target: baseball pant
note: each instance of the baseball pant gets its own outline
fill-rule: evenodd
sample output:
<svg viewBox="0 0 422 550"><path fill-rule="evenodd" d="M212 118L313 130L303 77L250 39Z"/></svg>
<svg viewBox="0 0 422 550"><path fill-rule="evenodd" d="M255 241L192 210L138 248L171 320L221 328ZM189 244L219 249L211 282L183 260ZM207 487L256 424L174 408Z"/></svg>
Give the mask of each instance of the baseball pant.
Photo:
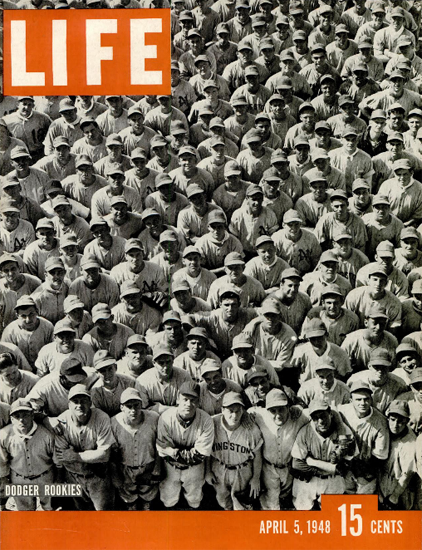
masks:
<svg viewBox="0 0 422 550"><path fill-rule="evenodd" d="M143 483L142 475L146 473L150 473L154 468L155 464L154 462L145 466L141 466L137 468L131 468L122 464L121 472L123 479L123 484L117 488L121 498L127 503L133 503L140 497L145 501L150 502L158 495L158 483L152 485Z"/></svg>
<svg viewBox="0 0 422 550"><path fill-rule="evenodd" d="M248 487L253 474L252 465L252 461L237 469L227 469L225 465L221 464L216 460L212 460L212 470L218 482L213 485L216 492L216 498L219 505L225 510L251 510L252 507L242 504L236 497L235 493L243 491Z"/></svg>
<svg viewBox="0 0 422 550"><path fill-rule="evenodd" d="M77 509L85 510L85 507L81 505L81 499L86 502L90 502L93 506L95 510L113 510L114 502L114 489L111 482L111 476L107 474L104 478L93 475L86 476L68 471L66 469L66 482L69 483L80 484L82 489L82 497L78 497L74 498L74 502Z"/></svg>
<svg viewBox="0 0 422 550"><path fill-rule="evenodd" d="M52 468L35 479L31 479L20 475L11 470L10 477L12 484L21 485L37 485L42 486L42 485L54 483L54 472ZM18 511L36 511L37 507L37 497L13 496ZM40 496L39 498L42 509L46 511L52 511L53 509L51 503L51 497Z"/></svg>
<svg viewBox="0 0 422 550"><path fill-rule="evenodd" d="M264 461L263 464L262 475L262 479L264 487L264 491L260 497L261 506L263 510L280 510L280 499L288 496L292 488L293 480L288 467L279 468L274 465Z"/></svg>
<svg viewBox="0 0 422 550"><path fill-rule="evenodd" d="M296 510L311 510L313 507L316 500L320 501L321 494L344 494L345 490L345 483L343 477L339 476L332 476L328 478L324 478L314 477L308 482L303 481L295 478L293 482L293 504Z"/></svg>
<svg viewBox="0 0 422 550"><path fill-rule="evenodd" d="M204 463L188 467L186 470L179 469L166 462L165 463L166 478L160 484L160 498L164 505L168 508L175 506L179 500L182 487L185 499L190 507L195 508L199 508L203 495L202 489L204 482Z"/></svg>
<svg viewBox="0 0 422 550"><path fill-rule="evenodd" d="M377 482L376 478L372 480L369 480L369 481L362 477L357 477L356 480L357 485L356 494L375 494L376 492L376 488Z"/></svg>

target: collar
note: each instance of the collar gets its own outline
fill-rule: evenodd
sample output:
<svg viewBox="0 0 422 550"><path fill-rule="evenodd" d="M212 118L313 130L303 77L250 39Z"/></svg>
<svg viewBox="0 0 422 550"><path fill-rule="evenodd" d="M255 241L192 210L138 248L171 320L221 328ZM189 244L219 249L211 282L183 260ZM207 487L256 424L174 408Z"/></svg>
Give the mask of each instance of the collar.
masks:
<svg viewBox="0 0 422 550"><path fill-rule="evenodd" d="M31 439L38 427L38 426L34 421L31 430L26 435L22 434L19 434L15 429L14 431L15 435L20 439L23 440L27 440Z"/></svg>
<svg viewBox="0 0 422 550"><path fill-rule="evenodd" d="M180 412L176 412L176 418L180 425L184 428L188 428L194 421L196 417L196 412L195 414L193 417L193 418L186 420L182 419L179 413Z"/></svg>

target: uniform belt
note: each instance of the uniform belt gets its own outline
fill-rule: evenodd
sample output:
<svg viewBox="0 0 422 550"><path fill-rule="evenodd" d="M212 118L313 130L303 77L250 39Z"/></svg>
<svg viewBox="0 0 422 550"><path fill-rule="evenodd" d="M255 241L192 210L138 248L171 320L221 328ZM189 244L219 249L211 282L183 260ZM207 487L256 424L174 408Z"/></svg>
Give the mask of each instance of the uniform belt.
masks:
<svg viewBox="0 0 422 550"><path fill-rule="evenodd" d="M234 465L228 465L223 462L219 460L217 461L228 470L238 470L248 465L251 461L251 459L249 459L249 460L240 464Z"/></svg>
<svg viewBox="0 0 422 550"><path fill-rule="evenodd" d="M41 477L46 474L50 472L50 470L47 470L40 474L31 476L25 476L18 473L13 470L12 470L15 475L24 479L33 480Z"/></svg>
<svg viewBox="0 0 422 550"><path fill-rule="evenodd" d="M273 463L268 460L264 457L263 458L265 463L266 463L275 467L276 468L281 469L285 469L289 467L286 465L279 465L275 463Z"/></svg>
<svg viewBox="0 0 422 550"><path fill-rule="evenodd" d="M339 474L322 474L316 473L315 472L314 477L319 477L317 478L324 479L333 478L337 476Z"/></svg>

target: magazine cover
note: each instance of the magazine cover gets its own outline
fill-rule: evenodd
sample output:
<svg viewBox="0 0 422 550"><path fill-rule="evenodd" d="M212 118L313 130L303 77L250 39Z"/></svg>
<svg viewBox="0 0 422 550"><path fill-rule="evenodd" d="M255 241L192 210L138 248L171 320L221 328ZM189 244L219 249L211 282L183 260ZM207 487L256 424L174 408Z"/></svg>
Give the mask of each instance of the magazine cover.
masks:
<svg viewBox="0 0 422 550"><path fill-rule="evenodd" d="M348 550L422 550L422 79L421 4L420 0L26 0L3 0L1 13L0 170L0 543L3 550Z"/></svg>

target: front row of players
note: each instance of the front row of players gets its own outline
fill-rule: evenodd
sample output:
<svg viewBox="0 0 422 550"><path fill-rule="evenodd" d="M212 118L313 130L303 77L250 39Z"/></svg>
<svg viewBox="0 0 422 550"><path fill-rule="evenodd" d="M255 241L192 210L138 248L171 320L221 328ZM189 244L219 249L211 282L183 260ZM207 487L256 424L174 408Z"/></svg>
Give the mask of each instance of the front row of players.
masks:
<svg viewBox="0 0 422 550"><path fill-rule="evenodd" d="M246 410L244 395L234 391L223 392L221 413L211 416L200 408L201 387L195 381L184 381L180 387L176 405L165 408L161 415L144 408L143 397L137 388L128 387L120 395L120 412L110 419L107 413L93 406L91 393L77 375L68 393L68 408L56 418L54 433L34 420L36 415L30 401L19 397L11 406L10 411L1 410L2 416L10 414L11 423L0 429L0 468L3 510L5 505L5 483L43 486L55 482L78 484L83 492L73 500L77 509L109 510L119 508L133 510L149 510L157 495L167 510L177 505L182 494L190 509L200 508L205 483L213 487L218 505L225 510L250 510L259 506L265 510L295 509L308 510L317 508L321 494L373 494L377 489L384 508L411 509L421 503L421 469L416 456L421 456L421 442L408 427L410 414L408 402L396 400L390 403L385 416L371 405L372 390L365 382L357 381L351 385L351 402L334 409L318 398L311 401L307 410L293 404L291 396L281 389L273 388L266 394L264 406L254 406ZM31 496L14 496L17 510L35 510L36 499ZM221 368L214 359L207 359L202 367L209 372ZM53 510L51 497L39 495L43 510ZM420 367L412 374L420 380L422 373Z"/></svg>

